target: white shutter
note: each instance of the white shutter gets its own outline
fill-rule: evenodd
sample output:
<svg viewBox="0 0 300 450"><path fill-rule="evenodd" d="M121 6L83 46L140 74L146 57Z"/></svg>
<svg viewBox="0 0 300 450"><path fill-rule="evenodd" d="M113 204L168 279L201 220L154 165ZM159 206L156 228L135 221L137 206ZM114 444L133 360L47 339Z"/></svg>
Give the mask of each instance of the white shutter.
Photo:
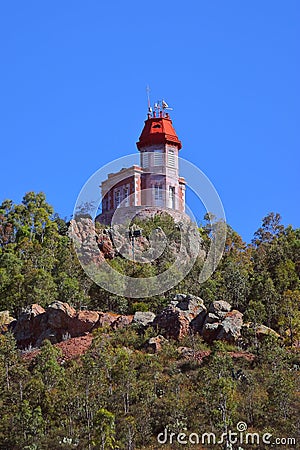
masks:
<svg viewBox="0 0 300 450"><path fill-rule="evenodd" d="M161 151L155 151L154 154L154 166L162 166L163 164L163 156Z"/></svg>
<svg viewBox="0 0 300 450"><path fill-rule="evenodd" d="M176 167L175 162L175 154L174 150L170 149L168 152L168 166L174 168Z"/></svg>
<svg viewBox="0 0 300 450"><path fill-rule="evenodd" d="M145 168L149 167L149 153L142 153L142 167Z"/></svg>

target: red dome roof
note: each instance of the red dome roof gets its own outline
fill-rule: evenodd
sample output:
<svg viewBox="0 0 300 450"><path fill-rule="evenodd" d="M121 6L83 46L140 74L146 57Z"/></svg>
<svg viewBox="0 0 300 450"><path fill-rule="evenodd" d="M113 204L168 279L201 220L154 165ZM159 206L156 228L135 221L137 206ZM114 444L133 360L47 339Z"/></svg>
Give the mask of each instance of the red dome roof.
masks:
<svg viewBox="0 0 300 450"><path fill-rule="evenodd" d="M182 145L180 140L178 138L175 129L173 128L172 121L167 113L164 117L161 115L158 117L151 117L150 114L145 122L144 127L137 143L137 146L140 151L144 147L157 144L171 144L175 145L179 149L181 149Z"/></svg>

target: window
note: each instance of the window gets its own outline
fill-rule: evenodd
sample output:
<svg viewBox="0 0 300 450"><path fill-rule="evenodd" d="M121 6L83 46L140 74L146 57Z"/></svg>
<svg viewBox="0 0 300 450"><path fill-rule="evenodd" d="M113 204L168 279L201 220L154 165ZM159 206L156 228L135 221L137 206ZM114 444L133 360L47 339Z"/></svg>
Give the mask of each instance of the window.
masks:
<svg viewBox="0 0 300 450"><path fill-rule="evenodd" d="M123 192L123 200L124 198L123 206L129 206L129 189L128 187L124 187Z"/></svg>
<svg viewBox="0 0 300 450"><path fill-rule="evenodd" d="M153 186L154 194L154 205L157 206L163 206L163 195L162 186L157 184Z"/></svg>
<svg viewBox="0 0 300 450"><path fill-rule="evenodd" d="M168 166L174 168L176 167L175 160L175 151L173 149L169 149L168 154Z"/></svg>
<svg viewBox="0 0 300 450"><path fill-rule="evenodd" d="M162 186L158 185L156 185L154 186L155 192L155 199L160 200L158 199L162 199Z"/></svg>
<svg viewBox="0 0 300 450"><path fill-rule="evenodd" d="M175 209L175 187L170 186L169 189L169 208L174 209Z"/></svg>
<svg viewBox="0 0 300 450"><path fill-rule="evenodd" d="M142 167L145 168L149 167L149 153L142 153Z"/></svg>
<svg viewBox="0 0 300 450"><path fill-rule="evenodd" d="M115 191L114 201L115 205L115 208L118 208L120 206L121 200L120 190L119 189Z"/></svg>
<svg viewBox="0 0 300 450"><path fill-rule="evenodd" d="M157 150L155 151L154 152L154 166L162 166L163 164L163 157L162 150Z"/></svg>

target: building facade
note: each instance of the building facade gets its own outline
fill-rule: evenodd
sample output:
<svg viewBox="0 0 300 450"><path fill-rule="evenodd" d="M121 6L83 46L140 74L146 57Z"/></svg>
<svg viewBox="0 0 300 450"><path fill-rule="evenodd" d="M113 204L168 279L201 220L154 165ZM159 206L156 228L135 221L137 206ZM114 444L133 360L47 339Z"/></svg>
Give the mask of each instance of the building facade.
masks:
<svg viewBox="0 0 300 450"><path fill-rule="evenodd" d="M102 213L96 218L100 222L108 224L117 208L145 206L164 208L168 208L181 213L185 213L185 180L179 174L178 155L182 145L177 135L168 112L162 107L149 113L138 141L136 145L140 153L140 165L136 165L123 169L116 173L111 173L101 185L102 203Z"/></svg>

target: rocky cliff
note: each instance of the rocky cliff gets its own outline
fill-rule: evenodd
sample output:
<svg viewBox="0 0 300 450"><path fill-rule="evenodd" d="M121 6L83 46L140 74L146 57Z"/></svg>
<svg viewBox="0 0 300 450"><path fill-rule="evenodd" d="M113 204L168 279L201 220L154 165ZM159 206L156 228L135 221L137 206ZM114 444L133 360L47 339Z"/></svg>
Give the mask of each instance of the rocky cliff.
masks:
<svg viewBox="0 0 300 450"><path fill-rule="evenodd" d="M45 309L35 303L25 308L17 321L8 316L8 323L4 329L4 333L8 329L14 334L18 347L22 349L39 347L44 340L48 339L54 344L85 336L91 335L92 331L98 328L105 327L116 330L116 329L134 325L140 330L150 326L159 334L149 342L149 346L155 351L160 349L164 341L171 338L179 341L191 333L199 333L207 343L211 343L216 340L222 340L234 344L243 342L243 329L251 329L251 324L243 324L243 313L233 309L230 304L224 301L214 301L207 308L201 298L186 294L177 294L167 307L160 313L156 315L151 312L137 312L133 315L121 315L108 312L94 311L77 311L68 304L57 301L51 304ZM259 339L268 334L280 337L275 331L266 327L258 326L255 331Z"/></svg>

